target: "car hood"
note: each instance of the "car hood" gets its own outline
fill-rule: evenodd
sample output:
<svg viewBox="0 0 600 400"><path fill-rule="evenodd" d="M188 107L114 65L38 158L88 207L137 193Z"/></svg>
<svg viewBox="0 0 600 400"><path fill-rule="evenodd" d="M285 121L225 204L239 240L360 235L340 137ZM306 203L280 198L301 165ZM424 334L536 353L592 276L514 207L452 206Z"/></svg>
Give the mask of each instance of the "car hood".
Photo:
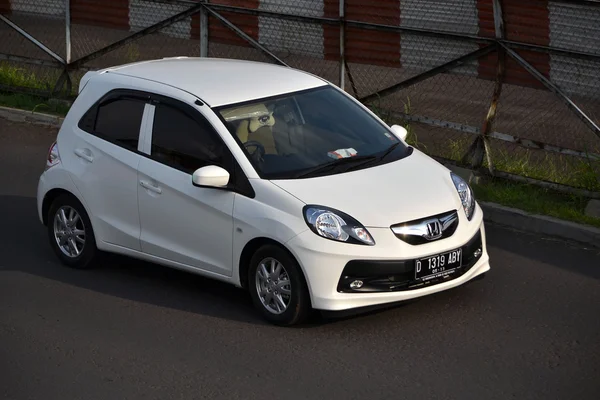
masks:
<svg viewBox="0 0 600 400"><path fill-rule="evenodd" d="M336 209L350 215L366 227L385 227L454 210L460 208L460 200L451 179L449 170L437 162L415 149L413 154L397 161L378 166L350 172L313 178L289 180L272 180L273 183L305 203L323 206Z"/></svg>

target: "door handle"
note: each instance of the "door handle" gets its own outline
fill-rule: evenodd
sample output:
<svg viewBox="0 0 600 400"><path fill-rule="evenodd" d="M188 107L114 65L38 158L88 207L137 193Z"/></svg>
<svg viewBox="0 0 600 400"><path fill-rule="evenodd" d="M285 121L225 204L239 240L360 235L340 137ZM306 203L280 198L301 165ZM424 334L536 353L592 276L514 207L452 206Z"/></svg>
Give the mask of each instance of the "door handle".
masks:
<svg viewBox="0 0 600 400"><path fill-rule="evenodd" d="M91 163L93 162L93 156L90 150L82 148L78 148L74 150L74 154L79 157Z"/></svg>
<svg viewBox="0 0 600 400"><path fill-rule="evenodd" d="M140 185L145 188L155 193L160 194L162 193L162 189L158 186L150 183L150 182L142 180L140 180Z"/></svg>

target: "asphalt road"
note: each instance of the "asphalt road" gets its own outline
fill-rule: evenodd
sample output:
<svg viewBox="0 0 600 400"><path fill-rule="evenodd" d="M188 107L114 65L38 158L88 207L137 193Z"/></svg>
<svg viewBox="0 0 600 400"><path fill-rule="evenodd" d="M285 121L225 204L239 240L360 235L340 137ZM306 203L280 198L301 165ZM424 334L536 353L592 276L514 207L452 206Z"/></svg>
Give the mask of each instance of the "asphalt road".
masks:
<svg viewBox="0 0 600 400"><path fill-rule="evenodd" d="M599 399L600 391L600 253L568 243L488 225L489 247L493 269L484 280L391 309L340 319L315 317L309 324L298 328L278 328L266 324L254 313L249 299L241 290L181 272L120 257L111 257L101 268L90 271L69 270L57 263L35 212L35 184L55 132L43 128L0 121L0 305L0 396L9 399L196 399L209 398L242 399L265 398L292 399L358 398L365 399Z"/></svg>

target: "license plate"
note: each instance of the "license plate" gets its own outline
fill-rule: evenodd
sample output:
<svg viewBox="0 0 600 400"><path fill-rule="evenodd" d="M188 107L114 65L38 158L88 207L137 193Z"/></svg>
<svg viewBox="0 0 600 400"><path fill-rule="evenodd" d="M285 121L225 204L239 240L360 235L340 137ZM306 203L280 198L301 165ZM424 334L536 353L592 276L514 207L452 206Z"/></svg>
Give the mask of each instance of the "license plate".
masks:
<svg viewBox="0 0 600 400"><path fill-rule="evenodd" d="M457 249L452 251L416 260L415 265L415 280L425 281L452 274L462 265L462 249Z"/></svg>

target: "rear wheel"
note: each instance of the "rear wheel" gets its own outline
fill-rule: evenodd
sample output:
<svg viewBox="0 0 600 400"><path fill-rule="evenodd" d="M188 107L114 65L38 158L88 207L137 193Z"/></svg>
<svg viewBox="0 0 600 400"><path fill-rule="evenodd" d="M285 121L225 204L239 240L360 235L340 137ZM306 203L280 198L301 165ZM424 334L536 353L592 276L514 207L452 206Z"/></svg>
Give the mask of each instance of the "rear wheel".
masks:
<svg viewBox="0 0 600 400"><path fill-rule="evenodd" d="M266 245L257 250L250 262L248 281L248 287L254 304L265 319L274 324L288 326L303 322L311 312L311 305L307 286L304 277L298 264L287 252L278 246Z"/></svg>
<svg viewBox="0 0 600 400"><path fill-rule="evenodd" d="M82 205L77 199L70 195L64 194L55 199L49 209L47 227L50 244L58 258L66 265L73 268L84 269L92 268L97 251L95 239L90 220Z"/></svg>

